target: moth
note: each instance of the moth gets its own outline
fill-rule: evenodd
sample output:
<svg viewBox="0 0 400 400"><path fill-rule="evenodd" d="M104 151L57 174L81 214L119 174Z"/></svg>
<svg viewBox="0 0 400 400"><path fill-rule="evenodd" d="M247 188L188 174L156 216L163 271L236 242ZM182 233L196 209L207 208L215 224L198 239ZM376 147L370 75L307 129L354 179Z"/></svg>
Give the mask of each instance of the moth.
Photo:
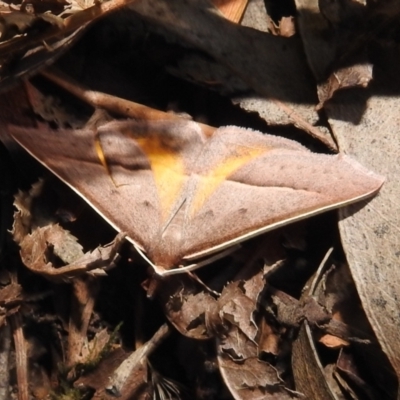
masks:
<svg viewBox="0 0 400 400"><path fill-rule="evenodd" d="M359 201L377 193L384 181L383 177L368 170L346 155L334 155L316 154L294 141L243 128L229 126L216 129L211 137L207 137L199 124L191 121L169 121L137 122L130 120L109 122L95 130L71 130L31 129L8 127L15 140L84 199L118 231L126 232L128 239L153 267L156 273L163 276L189 271L210 262L232 246L268 231L307 217ZM99 157L99 146L103 156Z"/></svg>

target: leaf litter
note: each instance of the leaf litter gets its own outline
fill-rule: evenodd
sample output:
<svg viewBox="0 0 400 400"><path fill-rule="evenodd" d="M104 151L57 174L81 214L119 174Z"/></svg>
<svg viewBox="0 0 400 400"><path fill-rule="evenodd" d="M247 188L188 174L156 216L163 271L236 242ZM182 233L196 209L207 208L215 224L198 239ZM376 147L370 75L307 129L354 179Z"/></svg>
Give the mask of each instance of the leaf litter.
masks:
<svg viewBox="0 0 400 400"><path fill-rule="evenodd" d="M13 38L14 22L4 17L10 52L3 58L0 83L7 94L0 99L5 111L13 98L13 116L0 111L1 125L20 123L31 128L43 126L45 120L57 128L82 128L96 107L107 108L112 117L181 118L172 109L189 114L204 123L211 135L215 126L226 124L248 126L300 140L313 149L336 148L352 154L371 168L391 178L387 189L368 206L340 223L348 265L335 230L335 214L286 227L244 244L242 249L191 275L170 276L160 281L126 244L122 235L113 240L113 232L87 207L74 198L65 187L55 193L36 183L32 189L21 179L26 191L18 193L13 229L2 252L0 281L1 377L0 398L112 399L118 394L124 399L175 398L223 399L348 398L360 399L397 398L396 346L387 347L388 338L394 338L398 326L387 321L398 306L392 304L393 292L386 300L370 293L385 291L384 247L370 241L370 229L381 239L391 230L382 222L369 222L370 211L387 221L393 203L387 202L381 207L386 191L397 190L392 169L371 161L361 150L359 129L370 151L378 151L374 111L384 120L398 92L392 87L391 97L375 99L381 81L375 79L375 68L383 68L377 55L388 57L378 46L392 46L396 27L386 30L397 11L393 4L368 5L352 0L337 10L322 2L295 1L299 15L274 15L272 1L264 9L259 1L249 1L250 27L257 16L269 21L269 28L256 30L229 23L209 8L207 1L194 3L175 0L167 2L134 2L127 12L108 16L91 30L85 28L98 13L74 25L66 42L57 42L65 54L54 69L32 78L29 83L11 88L7 82L17 82L20 76L33 74L55 58L43 43L39 59L24 63L24 52L13 52L13 39L29 50L39 42L30 27L43 17L44 10L35 10L34 17L19 9L25 22ZM1 139L8 147L13 161L30 182L47 173L37 167L25 168L33 162L16 150L6 132L1 132ZM64 28L55 21L89 6L63 4L63 10L50 2L43 35ZM354 255L367 236L368 247L362 247L363 262ZM386 159L394 166L392 152L395 146L387 146ZM82 100L77 100L56 85L69 89ZM374 45L374 57L364 50L367 45ZM325 254L332 245L335 249L317 268ZM25 104L32 108L29 115L19 106ZM396 287L397 277L392 276L389 288ZM230 2L236 13L244 6ZM342 38L356 37L348 46ZM20 247L19 253L11 240L12 235ZM185 28L186 21L193 21L190 31ZM118 52L115 42L128 51ZM373 89L370 99L362 97ZM11 228L3 221L2 230ZM366 15L368 23L359 23Z"/></svg>

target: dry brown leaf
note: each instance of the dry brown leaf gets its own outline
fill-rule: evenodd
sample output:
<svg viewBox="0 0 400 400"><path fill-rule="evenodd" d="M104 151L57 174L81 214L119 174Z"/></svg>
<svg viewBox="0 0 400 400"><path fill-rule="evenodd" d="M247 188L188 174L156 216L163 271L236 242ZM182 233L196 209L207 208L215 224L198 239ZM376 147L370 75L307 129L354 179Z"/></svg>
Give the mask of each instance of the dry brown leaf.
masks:
<svg viewBox="0 0 400 400"><path fill-rule="evenodd" d="M232 325L230 328L218 342L218 349L220 353L228 354L231 359L238 364L237 368L241 368L240 367L242 361L252 357L256 357L258 354L258 349L256 343L248 338L236 325Z"/></svg>
<svg viewBox="0 0 400 400"><path fill-rule="evenodd" d="M48 279L52 279L58 281L68 280L76 276L87 273L104 275L104 271L115 266L115 264L119 257L118 252L124 240L124 234L119 234L114 241L104 247L100 247L79 257L81 247L76 243L76 239L58 225L50 225L44 227L35 229L32 234L28 234L20 243L21 249L21 257L25 265L34 272L41 274ZM53 263L48 261L48 257L53 252L53 256L75 259L69 265L58 268L55 268ZM58 254L52 250L59 250Z"/></svg>
<svg viewBox="0 0 400 400"><path fill-rule="evenodd" d="M8 13L2 13L0 16L0 42L7 40L15 36L25 34L29 34L30 31L36 31L39 29L45 29L52 25L62 29L63 23L62 19L50 14L36 15L18 11L13 11Z"/></svg>
<svg viewBox="0 0 400 400"><path fill-rule="evenodd" d="M26 266L33 271L56 281L68 280L75 276L87 273L94 275L104 275L106 270L114 267L119 257L118 252L124 241L124 234L119 234L113 242L103 247L99 247L91 252L84 253L82 247L74 236L57 224L52 224L52 217L39 207L34 207L36 201L42 192L43 186L43 180L33 185L28 193L20 192L16 195L14 204L17 210L14 214L14 221L12 233L14 239L20 246L21 257ZM63 263L70 265L64 266L59 265ZM58 268L54 267L54 261L56 264Z"/></svg>
<svg viewBox="0 0 400 400"><path fill-rule="evenodd" d="M11 49L2 49L0 44L0 90L4 91L9 89L24 76L35 73L40 69L46 66L46 63L52 63L66 51L80 36L83 32L83 28L78 29L60 39L56 38L51 38L43 44L43 41L29 45L21 42L22 47L26 47L25 52L21 51L18 56L18 60L14 58L20 46L16 45L10 45ZM17 41L24 40L24 37L18 37L2 44L7 45L15 40Z"/></svg>
<svg viewBox="0 0 400 400"><path fill-rule="evenodd" d="M233 281L224 288L218 301L219 315L225 327L229 327L217 340L218 359L220 370L226 385L235 399L253 399L257 398L280 399L297 398L298 394L286 388L275 367L259 358L261 352L266 348L259 348L258 342L259 336L259 329L253 317L258 310L259 297L265 286L264 274L272 269L281 255L279 251L272 251L263 269L259 268L256 262L241 269ZM273 244L277 239L278 235L270 235L268 243ZM278 344L279 338L275 336L276 352L279 353ZM271 345L271 335L269 339Z"/></svg>
<svg viewBox="0 0 400 400"><path fill-rule="evenodd" d="M318 341L325 346L329 348L336 349L337 349L341 348L345 346L349 346L349 342L338 337L328 334L326 334L321 337L320 337Z"/></svg>
<svg viewBox="0 0 400 400"><path fill-rule="evenodd" d="M83 128L84 123L71 112L63 107L59 98L49 95L45 95L27 80L25 83L26 92L34 113L40 116L45 121L55 123L57 127L71 127L75 129Z"/></svg>
<svg viewBox="0 0 400 400"><path fill-rule="evenodd" d="M358 354L363 354L363 358L373 357L383 362L376 345L376 341L363 313L359 306L359 302L348 270L344 264L328 268L322 263L320 268L306 286L308 290L303 293L302 301L305 305L304 310L306 319L293 346L292 361L296 387L311 399L327 398L338 399L346 396L333 378L333 372L328 368L323 366L326 362L323 357L318 351L315 343L319 342L329 348L341 348L346 347ZM335 313L337 318L332 318L315 299ZM372 389L374 383L370 383L368 388ZM356 347L353 343L362 344ZM313 326L314 332L310 331Z"/></svg>
<svg viewBox="0 0 400 400"><path fill-rule="evenodd" d="M366 207L352 207L341 210L342 220L340 224L343 245L352 275L365 312L383 350L389 359L398 377L400 377L400 347L395 344L400 330L399 311L399 304L397 300L400 284L400 278L394 266L398 264L398 227L400 223L397 212L397 200L400 194L399 167L398 161L400 152L399 142L396 133L400 125L399 92L400 84L396 67L399 63L398 54L392 47L379 48L379 57L374 58L375 81L362 92L339 92L328 104L326 108L328 119L341 150L356 157L360 161L384 174L389 182L379 197L370 202ZM310 26L300 24L305 42L305 49L313 71L324 71L322 52L328 52L331 60L336 47L324 45L317 39L322 36ZM380 384L389 391L393 389L393 378L390 371L386 369L386 374L379 375L379 379L387 379L386 383ZM317 1L312 1L316 15L323 19L318 10Z"/></svg>
<svg viewBox="0 0 400 400"><path fill-rule="evenodd" d="M318 353L313 340L312 332L306 320L302 325L296 339L293 344L292 359L293 373L296 385L296 389L303 393L307 399L314 400L334 400L335 398L332 389L326 380L324 370L319 358Z"/></svg>
<svg viewBox="0 0 400 400"><path fill-rule="evenodd" d="M398 213L394 212L397 208L397 199L400 194L399 165L397 161L400 153L399 143L396 136L390 133L397 131L400 121L398 117L400 111L398 98L375 95L368 100L365 112L359 124L355 125L340 119L348 113L342 105L337 104L331 108L331 122L340 145L361 160L385 173L389 183L379 198L369 203L365 209L347 208L341 211L343 219L340 224L343 245L352 275L365 312L380 343L396 371L397 376L400 376L400 346L394 346L400 330L398 318L399 305L396 299L400 284L400 278L393 267L397 265L398 253ZM349 111L354 108L348 107Z"/></svg>
<svg viewBox="0 0 400 400"><path fill-rule="evenodd" d="M233 361L227 354L219 354L218 359L221 373L225 383L235 399L263 399L280 400L303 398L300 394L289 390L285 388L283 382L279 377L276 369L269 364L258 359L256 356L247 358L240 363Z"/></svg>
<svg viewBox="0 0 400 400"><path fill-rule="evenodd" d="M336 364L336 368L334 372L335 378L337 379L341 386L352 393L353 397L357 399L361 397L363 398L372 400L380 397L379 393L363 378L357 363L352 354L352 353L343 349L340 353Z"/></svg>
<svg viewBox="0 0 400 400"><path fill-rule="evenodd" d="M259 352L262 352L276 356L279 354L280 348L280 335L276 333L272 326L263 318L260 323L259 330L260 333L257 342L259 348Z"/></svg>
<svg viewBox="0 0 400 400"><path fill-rule="evenodd" d="M180 276L172 276L162 280L162 284L157 290L158 299L163 307L166 315L169 320L180 333L191 338L203 340L212 337L220 324L219 318L217 317L218 313L217 302L211 294L201 289L197 283L187 276Z"/></svg>
<svg viewBox="0 0 400 400"><path fill-rule="evenodd" d="M231 324L234 324L245 334L247 338L254 341L258 330L252 319L252 315L256 308L256 302L245 294L242 286L244 282L236 281L228 284L222 291L221 296L218 300L219 312L220 318L227 321Z"/></svg>
<svg viewBox="0 0 400 400"><path fill-rule="evenodd" d="M23 289L17 282L12 282L0 289L0 328L7 324L6 319L19 311L22 303L26 299L26 295L24 294Z"/></svg>
<svg viewBox="0 0 400 400"><path fill-rule="evenodd" d="M101 16L103 16L109 12L127 4L135 0L113 0L101 3L89 1L57 3L64 5L71 6L66 13L73 14L63 19L50 13L42 14L39 19L51 24L48 29L34 30L28 34L17 36L0 44L0 89L3 90L8 88L22 77L36 72L40 69L53 62L71 46L91 23ZM24 14L24 22L18 25L24 29L28 22L25 20L30 19ZM31 8L35 11L33 3L28 3ZM39 18L35 16L33 22L34 24ZM3 23L3 27L7 30L7 24ZM92 6L85 9L81 7Z"/></svg>
<svg viewBox="0 0 400 400"><path fill-rule="evenodd" d="M19 303L23 300L23 290L21 286L17 283L11 282L11 283L4 287L0 289L0 307L11 307Z"/></svg>
<svg viewBox="0 0 400 400"><path fill-rule="evenodd" d="M43 215L37 215L37 213L32 214L32 209L36 198L39 197L42 192L43 186L43 181L39 180L38 182L32 185L31 189L27 192L19 191L15 197L14 205L17 210L14 214L14 221L12 231L13 238L16 243L20 244L30 232L38 226ZM51 222L50 220L45 222Z"/></svg>
<svg viewBox="0 0 400 400"><path fill-rule="evenodd" d="M207 1L203 0L192 3L188 3L182 0L148 0L135 2L129 7L145 18L155 22L158 30L162 26L169 36L176 37L182 43L186 43L207 53L234 75L243 80L259 97L254 96L240 100L243 108L258 112L271 125L292 124L303 127L307 132L324 140L332 148L336 147L327 135L312 125L320 120L313 106L317 101L313 86L313 80L305 62L301 43L299 39L294 36L287 38L272 35L252 29L235 25L211 12L207 6ZM187 21L192 21L188 29ZM259 105L254 106L258 101Z"/></svg>
<svg viewBox="0 0 400 400"><path fill-rule="evenodd" d="M334 93L338 90L349 88L359 87L366 88L372 79L373 66L369 63L364 63L362 64L356 64L349 67L343 67L336 70L331 74L327 80L318 86L318 96L320 101L317 106L317 110L321 109L329 99L333 97Z"/></svg>

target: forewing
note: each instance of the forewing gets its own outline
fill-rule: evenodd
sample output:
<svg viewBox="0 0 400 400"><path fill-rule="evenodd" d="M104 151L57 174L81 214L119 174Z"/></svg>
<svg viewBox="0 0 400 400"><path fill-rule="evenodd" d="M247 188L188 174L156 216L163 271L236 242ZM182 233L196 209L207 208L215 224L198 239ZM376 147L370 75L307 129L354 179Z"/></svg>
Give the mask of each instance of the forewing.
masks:
<svg viewBox="0 0 400 400"><path fill-rule="evenodd" d="M372 195L378 191L384 178L362 167L359 163L344 155L328 155L312 153L301 145L289 140L234 127L225 127L216 131L212 139L207 145L197 166L197 173L193 178L190 195L191 206L185 227L185 258L190 259L208 254L267 231L310 216L355 202ZM206 196L201 195L206 190Z"/></svg>
<svg viewBox="0 0 400 400"><path fill-rule="evenodd" d="M108 164L109 170L100 162L99 155L96 151L96 133L91 130L74 130L29 129L10 127L10 132L17 141L31 154L82 197L118 231L125 231L136 245L143 248L157 229L159 224L159 205L155 186L149 161L134 141L128 141L116 131L112 129L103 132L104 136L100 142ZM120 163L116 166L114 157L117 153Z"/></svg>
<svg viewBox="0 0 400 400"><path fill-rule="evenodd" d="M163 233L186 200L186 186L191 165L196 160L205 140L199 125L190 121L158 121L154 122L114 121L94 130L74 130L28 129L9 126L9 132L24 148L81 196L118 231L124 231L135 245L151 255L155 246L162 253L163 263L172 267L172 260L180 259L181 247L179 242L167 249L162 248L162 239ZM177 226L179 233L182 227Z"/></svg>

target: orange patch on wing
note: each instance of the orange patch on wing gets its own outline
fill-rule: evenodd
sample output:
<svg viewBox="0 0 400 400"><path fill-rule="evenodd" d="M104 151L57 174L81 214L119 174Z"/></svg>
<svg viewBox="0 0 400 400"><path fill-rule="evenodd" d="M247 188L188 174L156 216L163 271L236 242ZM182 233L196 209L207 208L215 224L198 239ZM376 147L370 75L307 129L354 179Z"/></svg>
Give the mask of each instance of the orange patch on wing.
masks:
<svg viewBox="0 0 400 400"><path fill-rule="evenodd" d="M180 194L186 177L184 169L184 164L180 156L170 148L166 147L155 135L150 135L149 138L138 138L136 140L140 147L147 156L150 162L154 177L161 205L162 215L164 221L169 217L172 207Z"/></svg>
<svg viewBox="0 0 400 400"><path fill-rule="evenodd" d="M200 176L200 180L198 184L196 194L191 205L191 214L192 216L197 213L204 203L227 177L237 170L239 168L253 159L268 151L268 149L243 146L237 146L235 150L236 154L225 158L205 176Z"/></svg>
<svg viewBox="0 0 400 400"><path fill-rule="evenodd" d="M102 165L105 169L110 178L116 187L117 187L117 185L113 178L108 164L98 135L96 134L95 136L94 145L96 153Z"/></svg>

